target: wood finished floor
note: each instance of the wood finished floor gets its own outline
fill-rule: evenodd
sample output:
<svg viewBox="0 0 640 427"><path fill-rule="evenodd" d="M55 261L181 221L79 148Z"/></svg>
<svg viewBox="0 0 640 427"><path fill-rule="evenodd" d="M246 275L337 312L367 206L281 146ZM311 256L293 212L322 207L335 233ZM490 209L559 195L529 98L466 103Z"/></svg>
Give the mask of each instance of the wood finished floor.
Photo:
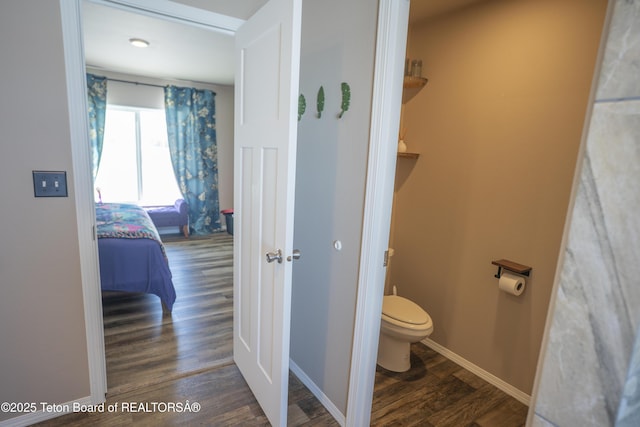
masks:
<svg viewBox="0 0 640 427"><path fill-rule="evenodd" d="M518 427L526 425L528 407L500 390L421 343L414 343L411 348L411 369L403 373L396 373L377 366L371 421L372 426L471 427Z"/></svg>
<svg viewBox="0 0 640 427"><path fill-rule="evenodd" d="M157 296L145 294L112 294L103 296L103 314L104 322L108 388L110 394L116 394L139 387L226 365L232 364L233 289L232 254L232 236L224 233L209 239L195 239L183 240L164 237L166 250L169 261L177 296L171 315L164 315Z"/></svg>
<svg viewBox="0 0 640 427"><path fill-rule="evenodd" d="M232 237L226 234L218 234L209 239L182 239L163 236L178 296L171 316L163 315L157 296L132 294L110 294L103 297L108 389L106 406L126 402L198 402L201 409L197 412L135 412L118 410L114 413L74 413L38 424L44 426L163 426L186 425L221 426L259 426L270 425L232 360ZM452 426L515 427L525 425L527 407L420 343L412 345L412 369L405 373L393 373L377 367L371 423L376 426ZM339 425L318 401L295 376L290 375L289 391L288 426L335 426Z"/></svg>

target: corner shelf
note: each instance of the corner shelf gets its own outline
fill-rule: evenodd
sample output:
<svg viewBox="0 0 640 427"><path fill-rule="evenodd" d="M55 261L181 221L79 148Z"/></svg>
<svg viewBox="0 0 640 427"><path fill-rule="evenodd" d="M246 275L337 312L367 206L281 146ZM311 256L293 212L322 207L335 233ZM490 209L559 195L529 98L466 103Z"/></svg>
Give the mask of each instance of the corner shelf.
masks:
<svg viewBox="0 0 640 427"><path fill-rule="evenodd" d="M414 97L428 82L427 78L420 77L404 76L403 88L404 88L403 92L402 103L404 104Z"/></svg>
<svg viewBox="0 0 640 427"><path fill-rule="evenodd" d="M428 81L428 79L423 77L405 76L404 79L404 88L416 88L420 89L425 86Z"/></svg>
<svg viewBox="0 0 640 427"><path fill-rule="evenodd" d="M405 76L403 82L402 105L400 121L401 128L403 128L404 105L411 99L420 92L420 91L427 83L429 79L421 77ZM398 152L396 157L417 160L421 154L410 152ZM402 137L403 132L402 130L400 137Z"/></svg>
<svg viewBox="0 0 640 427"><path fill-rule="evenodd" d="M398 152L397 155L398 158L405 158L414 159L418 159L420 155L419 153L403 152Z"/></svg>

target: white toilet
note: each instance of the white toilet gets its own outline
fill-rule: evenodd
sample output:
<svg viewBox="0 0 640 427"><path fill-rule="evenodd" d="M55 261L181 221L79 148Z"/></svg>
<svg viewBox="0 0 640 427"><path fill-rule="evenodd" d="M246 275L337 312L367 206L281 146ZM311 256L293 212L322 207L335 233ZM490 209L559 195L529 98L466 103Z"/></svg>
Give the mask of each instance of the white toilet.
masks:
<svg viewBox="0 0 640 427"><path fill-rule="evenodd" d="M388 370L396 372L404 372L410 369L410 344L420 341L430 335L433 330L433 323L430 317L420 306L405 298L395 295L383 296L383 303L380 336L377 361L378 365Z"/></svg>

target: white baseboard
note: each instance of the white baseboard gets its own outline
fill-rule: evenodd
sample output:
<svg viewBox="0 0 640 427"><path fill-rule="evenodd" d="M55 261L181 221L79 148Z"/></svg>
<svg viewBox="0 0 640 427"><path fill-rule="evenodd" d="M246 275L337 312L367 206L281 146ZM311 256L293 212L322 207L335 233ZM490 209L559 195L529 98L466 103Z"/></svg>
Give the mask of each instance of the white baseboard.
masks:
<svg viewBox="0 0 640 427"><path fill-rule="evenodd" d="M424 338L421 342L430 348L476 375L524 404L530 406L531 396L523 392L490 373L484 370L460 356L428 338Z"/></svg>
<svg viewBox="0 0 640 427"><path fill-rule="evenodd" d="M31 425L73 412L70 408L73 408L74 404L83 406L88 405L92 405L92 400L90 396L86 397L62 404L56 405L56 408L69 408L69 410L62 410L54 412L46 412L42 410L42 405L39 403L36 404L39 410L35 412L22 415L9 419L0 422L0 427L23 427Z"/></svg>
<svg viewBox="0 0 640 427"><path fill-rule="evenodd" d="M290 359L289 363L290 365L290 369L296 376L311 392L327 410L340 425L341 426L345 426L346 421L345 416L333 403L294 361Z"/></svg>

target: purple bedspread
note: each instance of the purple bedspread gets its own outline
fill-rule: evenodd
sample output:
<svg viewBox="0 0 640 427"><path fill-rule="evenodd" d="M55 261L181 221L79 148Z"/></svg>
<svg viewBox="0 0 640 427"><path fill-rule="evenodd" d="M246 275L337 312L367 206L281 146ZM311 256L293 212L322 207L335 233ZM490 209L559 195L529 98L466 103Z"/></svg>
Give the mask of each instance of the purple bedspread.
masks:
<svg viewBox="0 0 640 427"><path fill-rule="evenodd" d="M96 205L97 228L101 284L102 290L109 291L139 292L155 294L160 298L167 310L171 311L176 298L172 277L162 243L155 228L146 212L136 205L116 204L105 203Z"/></svg>

